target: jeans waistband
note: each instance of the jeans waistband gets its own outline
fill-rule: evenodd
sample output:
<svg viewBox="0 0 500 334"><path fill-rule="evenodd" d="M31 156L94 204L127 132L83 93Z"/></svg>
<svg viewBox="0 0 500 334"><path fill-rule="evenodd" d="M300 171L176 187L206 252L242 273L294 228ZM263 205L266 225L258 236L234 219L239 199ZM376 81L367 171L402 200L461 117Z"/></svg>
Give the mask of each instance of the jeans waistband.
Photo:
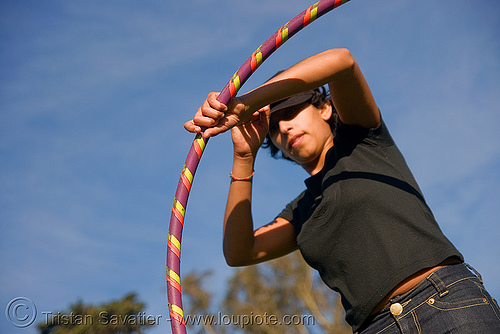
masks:
<svg viewBox="0 0 500 334"><path fill-rule="evenodd" d="M440 298L448 293L448 286L455 283L457 280L457 274L462 274L463 279L472 278L477 277L481 283L483 283L481 275L471 266L465 263L460 264L446 266L435 271L425 278L431 284L438 291Z"/></svg>
<svg viewBox="0 0 500 334"><path fill-rule="evenodd" d="M425 290L434 288L442 297L448 293L448 287L457 282L457 277L462 277L458 280L473 278L477 278L482 283L481 275L471 266L465 263L460 263L456 264L447 265L431 273L411 290L401 295L396 296L389 301L384 308L378 313L388 312L391 304L405 299L412 298Z"/></svg>
<svg viewBox="0 0 500 334"><path fill-rule="evenodd" d="M387 329L392 325L396 332L398 327L402 333L405 326L416 326L420 328L419 318L428 321L439 314L444 315L440 320L434 320L434 326L444 326L440 321L450 320L451 318L458 319L467 313L457 313L445 316L451 310L465 309L470 310L467 317L477 317L481 314L487 314L484 319L476 319L476 323L468 323L468 332L476 332L471 330L481 323L485 328L490 326L490 334L493 327L498 329L499 311L495 302L483 287L478 289L479 283L483 284L481 276L474 268L465 263L446 265L431 273L411 290L404 294L394 297L383 310L368 318L358 332L374 333ZM482 307L486 305L491 305L480 310L472 310L472 306ZM427 321L428 326L432 324ZM481 330L477 332L485 332Z"/></svg>
<svg viewBox="0 0 500 334"><path fill-rule="evenodd" d="M481 276L476 270L466 263L460 263L458 264L454 264L446 265L430 274L413 288L409 291L403 294L396 296L390 300L382 310L375 314L369 317L356 333L360 332L368 326L373 321L377 321L380 319L385 318L388 313L390 316L390 306L395 303L400 303L406 307L411 307L412 304L417 305L436 292L441 296L448 294L448 288L452 286L452 285L465 279L477 279L482 282ZM390 319L386 321L391 321Z"/></svg>

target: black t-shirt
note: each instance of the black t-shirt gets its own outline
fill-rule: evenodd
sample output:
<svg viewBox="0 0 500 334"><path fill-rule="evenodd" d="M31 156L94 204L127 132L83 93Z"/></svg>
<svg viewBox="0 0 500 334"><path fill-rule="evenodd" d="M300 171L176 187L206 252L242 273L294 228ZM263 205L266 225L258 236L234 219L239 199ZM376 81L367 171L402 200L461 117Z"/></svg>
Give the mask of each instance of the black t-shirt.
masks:
<svg viewBox="0 0 500 334"><path fill-rule="evenodd" d="M451 256L457 256L463 261L462 255L444 235L438 225L402 155L392 139L384 122L375 130L339 123L334 140L334 146L327 154L324 168L317 174L305 180L307 188L278 215L294 224L300 250L307 263L319 271L320 276L329 287L340 293L346 313L346 321L356 330L389 292L404 279L424 268L435 266Z"/></svg>

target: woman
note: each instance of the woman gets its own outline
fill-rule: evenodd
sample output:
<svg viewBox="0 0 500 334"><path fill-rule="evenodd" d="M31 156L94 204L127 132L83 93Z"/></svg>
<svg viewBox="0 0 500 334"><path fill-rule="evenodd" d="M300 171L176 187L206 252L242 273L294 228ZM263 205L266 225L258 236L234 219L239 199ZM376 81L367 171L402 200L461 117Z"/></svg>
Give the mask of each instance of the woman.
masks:
<svg viewBox="0 0 500 334"><path fill-rule="evenodd" d="M463 256L443 234L426 203L418 186L383 122L378 108L358 65L347 49L332 49L310 57L278 74L256 89L235 99L227 107L216 100L217 94L212 92L185 127L189 132L200 132L204 128L203 136L210 137L231 129L234 153L231 181L225 213L223 247L226 260L230 266L245 266L273 259L299 249L307 262L318 271L324 282L331 288L340 293L348 322L357 333L423 332L498 333L500 329L500 312L495 302L484 289L480 276L463 263ZM278 152L302 166L311 176L305 181L307 189L296 198L270 223L254 231L251 210L252 179L257 152L264 142L274 154ZM331 98L327 100L319 88L327 83Z"/></svg>

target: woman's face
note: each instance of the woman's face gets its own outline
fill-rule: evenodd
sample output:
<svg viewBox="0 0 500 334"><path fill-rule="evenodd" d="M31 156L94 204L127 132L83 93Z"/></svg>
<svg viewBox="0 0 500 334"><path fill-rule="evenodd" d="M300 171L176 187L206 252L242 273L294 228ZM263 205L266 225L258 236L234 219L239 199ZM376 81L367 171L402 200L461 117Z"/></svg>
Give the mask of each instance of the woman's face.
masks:
<svg viewBox="0 0 500 334"><path fill-rule="evenodd" d="M274 112L271 116L269 127L269 134L272 141L282 152L285 156L290 158L304 167L316 163L320 159L333 144L333 135L328 121L332 115L332 106L326 102L322 107L318 108L308 102L299 105Z"/></svg>

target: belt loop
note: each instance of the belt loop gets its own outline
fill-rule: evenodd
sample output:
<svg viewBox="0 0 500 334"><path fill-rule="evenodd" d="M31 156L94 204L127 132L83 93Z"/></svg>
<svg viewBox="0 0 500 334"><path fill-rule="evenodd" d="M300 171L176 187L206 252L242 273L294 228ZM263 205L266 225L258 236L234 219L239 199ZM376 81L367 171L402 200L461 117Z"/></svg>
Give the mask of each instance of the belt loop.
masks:
<svg viewBox="0 0 500 334"><path fill-rule="evenodd" d="M436 272L434 272L430 274L426 279L432 284L439 294L440 298L441 297L445 296L449 292L446 286L443 281L439 278Z"/></svg>
<svg viewBox="0 0 500 334"><path fill-rule="evenodd" d="M479 273L479 272L475 270L472 266L467 263L464 263L467 268L475 274L481 283L482 284L484 284L482 278L482 277Z"/></svg>

